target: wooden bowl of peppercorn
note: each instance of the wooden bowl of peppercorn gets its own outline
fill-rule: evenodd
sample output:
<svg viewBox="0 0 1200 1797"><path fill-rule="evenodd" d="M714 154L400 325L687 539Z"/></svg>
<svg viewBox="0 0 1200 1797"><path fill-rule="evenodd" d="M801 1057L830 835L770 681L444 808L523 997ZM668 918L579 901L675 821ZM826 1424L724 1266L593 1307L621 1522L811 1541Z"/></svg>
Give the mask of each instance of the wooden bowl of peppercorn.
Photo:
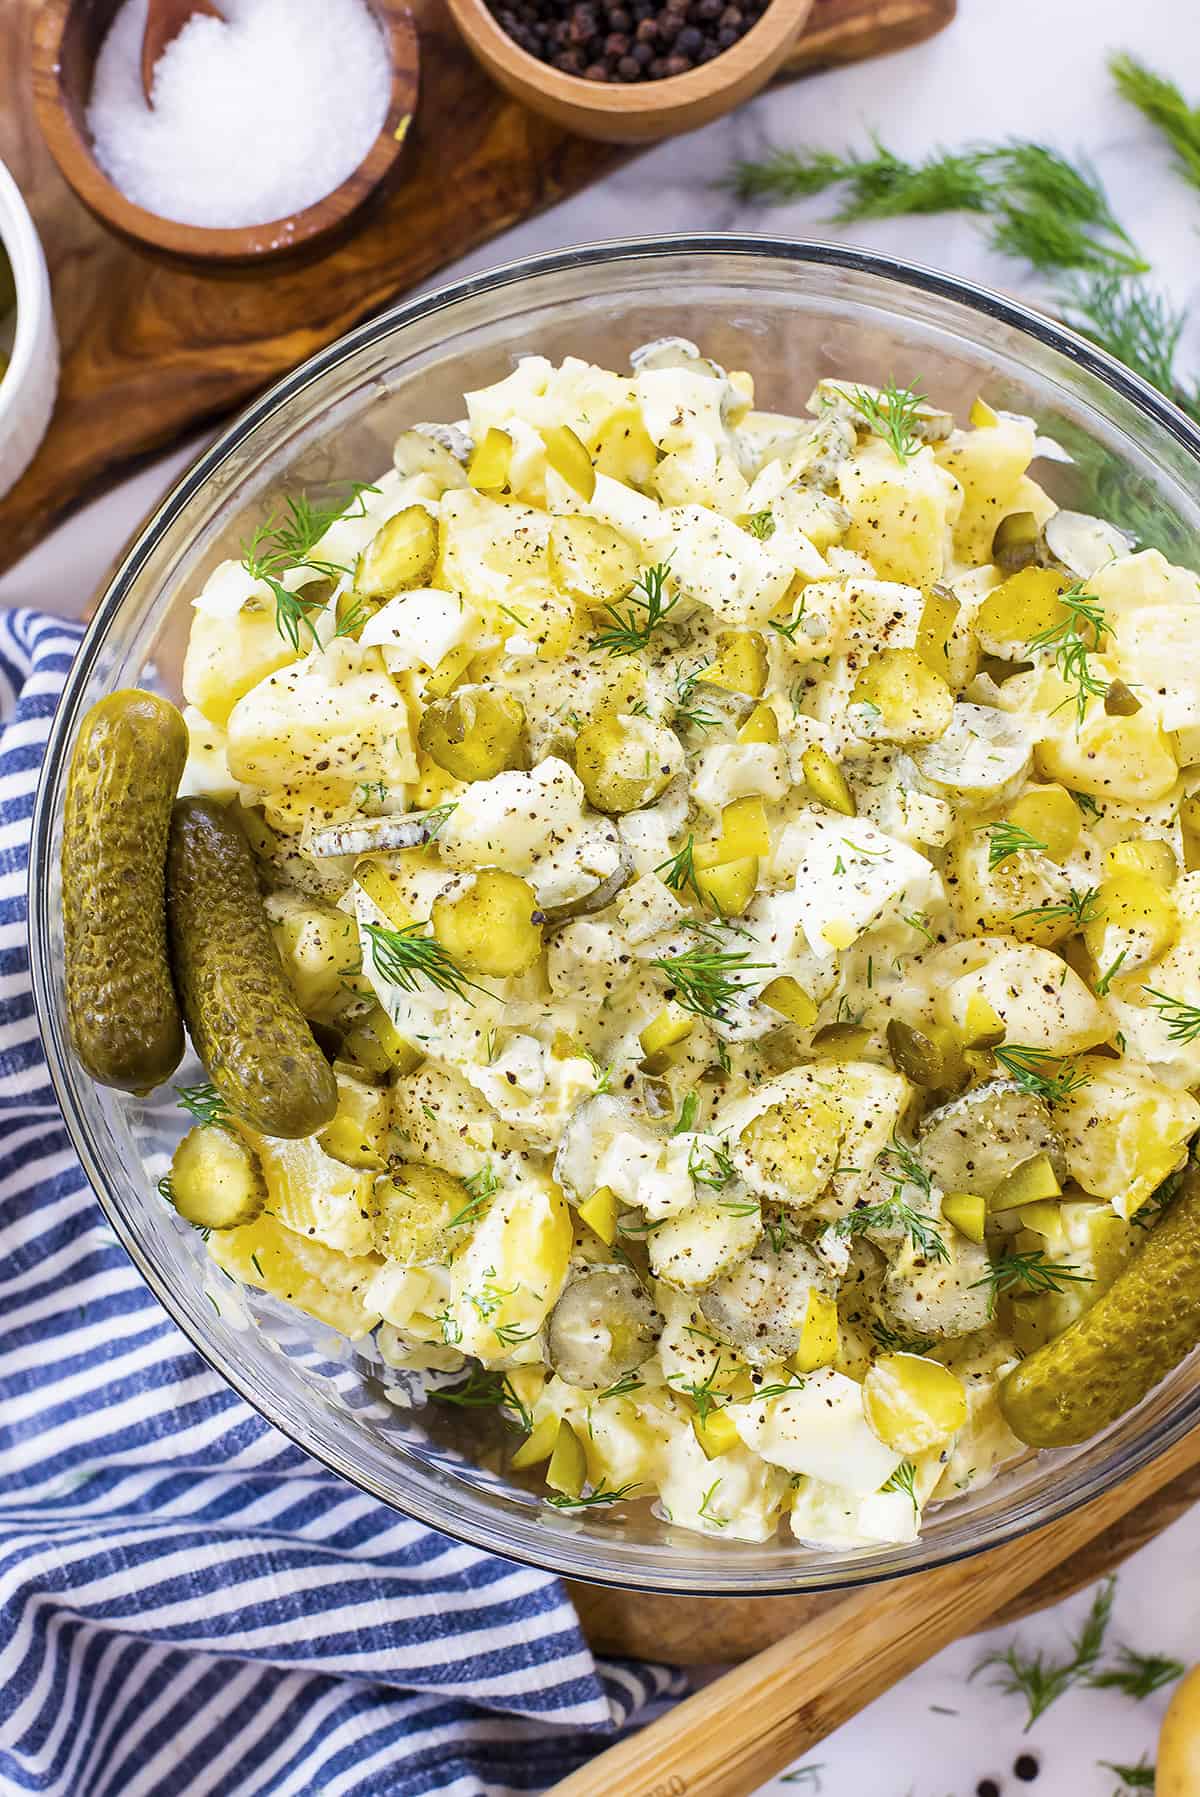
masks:
<svg viewBox="0 0 1200 1797"><path fill-rule="evenodd" d="M449 0L450 12L469 47L498 84L523 103L576 135L612 142L645 143L694 129L729 111L761 89L778 70L805 25L813 0Z"/></svg>

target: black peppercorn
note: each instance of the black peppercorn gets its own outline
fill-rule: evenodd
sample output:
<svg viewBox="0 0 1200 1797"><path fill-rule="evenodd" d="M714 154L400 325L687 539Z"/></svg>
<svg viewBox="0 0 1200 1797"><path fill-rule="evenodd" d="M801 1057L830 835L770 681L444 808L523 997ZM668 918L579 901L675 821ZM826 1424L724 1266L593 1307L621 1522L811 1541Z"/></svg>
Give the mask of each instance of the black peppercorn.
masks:
<svg viewBox="0 0 1200 1797"><path fill-rule="evenodd" d="M1033 1754L1023 1753L1014 1762L1013 1770L1016 1777L1026 1783L1032 1782L1038 1777L1040 1769L1039 1762Z"/></svg>
<svg viewBox="0 0 1200 1797"><path fill-rule="evenodd" d="M1001 1797L1000 1786L993 1780L989 1778L980 1781L976 1790L976 1797Z"/></svg>
<svg viewBox="0 0 1200 1797"><path fill-rule="evenodd" d="M731 48L760 17L771 0L486 0L498 24L523 51L566 74L596 82L658 80L679 76Z"/></svg>
<svg viewBox="0 0 1200 1797"><path fill-rule="evenodd" d="M642 70L640 63L631 54L622 57L617 64L617 74L623 81L635 81L641 78Z"/></svg>
<svg viewBox="0 0 1200 1797"><path fill-rule="evenodd" d="M637 65L640 71L644 71L654 59L654 50L650 44L642 42L634 44L631 53L631 58Z"/></svg>

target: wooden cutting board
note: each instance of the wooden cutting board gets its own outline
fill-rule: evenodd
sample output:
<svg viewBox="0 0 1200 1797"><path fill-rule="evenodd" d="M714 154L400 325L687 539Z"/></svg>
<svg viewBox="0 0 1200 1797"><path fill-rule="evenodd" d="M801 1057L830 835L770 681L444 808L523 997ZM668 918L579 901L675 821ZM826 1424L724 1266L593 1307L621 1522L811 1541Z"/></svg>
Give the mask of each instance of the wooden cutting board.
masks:
<svg viewBox="0 0 1200 1797"><path fill-rule="evenodd" d="M421 96L408 150L389 189L361 214L353 234L315 261L217 273L174 267L118 242L91 218L58 174L34 121L28 66L28 28L40 0L0 0L0 152L30 205L47 253L63 355L59 400L49 435L26 476L0 504L0 573L37 542L71 507L201 423L229 411L353 325L494 235L598 179L631 152L574 138L530 114L495 88L463 47L441 0L412 0L422 46ZM787 70L796 74L910 45L937 31L953 17L957 0L815 0L812 16Z"/></svg>
<svg viewBox="0 0 1200 1797"><path fill-rule="evenodd" d="M845 1594L750 1599L672 1597L574 1584L568 1586L589 1642L596 1651L684 1666L740 1662L783 1638L843 1600ZM1087 1547L1059 1563L1042 1579L1022 1590L991 1617L988 1625L1015 1621L1064 1598L1114 1570L1200 1499L1200 1466L1191 1465L1088 1543ZM971 1577L971 1561L963 1562L963 1578ZM902 1582L919 1588L920 1574Z"/></svg>

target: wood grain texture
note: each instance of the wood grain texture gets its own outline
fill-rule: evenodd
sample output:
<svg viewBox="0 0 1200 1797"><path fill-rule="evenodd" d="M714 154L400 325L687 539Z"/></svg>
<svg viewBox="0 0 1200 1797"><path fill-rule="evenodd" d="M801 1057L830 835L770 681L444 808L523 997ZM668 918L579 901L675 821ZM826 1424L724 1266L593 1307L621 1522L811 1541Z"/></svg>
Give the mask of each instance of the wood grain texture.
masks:
<svg viewBox="0 0 1200 1797"><path fill-rule="evenodd" d="M274 265L269 269L189 269L169 265L112 237L91 217L60 176L34 123L28 43L39 0L4 0L0 7L0 151L31 206L49 261L63 357L60 397L49 435L27 474L0 504L0 571L9 566L73 506L201 423L226 413L345 330L484 241L602 176L630 152L574 138L526 111L492 84L459 39L442 0L413 0L421 44L423 93L399 180L356 214L354 233L319 260ZM909 43L938 29L952 16L955 0L818 0L789 67L799 71Z"/></svg>
<svg viewBox="0 0 1200 1797"><path fill-rule="evenodd" d="M567 1586L590 1644L597 1652L656 1660L679 1666L741 1662L837 1607L844 1599L836 1595L757 1598L687 1598L571 1584ZM1125 1514L1008 1598L982 1623L1013 1622L1060 1600L1113 1570L1200 1499L1200 1466L1190 1466L1156 1493L1152 1502ZM923 1574L904 1582L920 1584Z"/></svg>
<svg viewBox="0 0 1200 1797"><path fill-rule="evenodd" d="M1045 1529L969 1560L887 1585L867 1588L810 1621L552 1788L551 1797L746 1797L947 1644L993 1619L1017 1594L1093 1544L1141 1506L1152 1507L1176 1479L1194 1475L1200 1465L1200 1431L1194 1431L1157 1460L1098 1499Z"/></svg>

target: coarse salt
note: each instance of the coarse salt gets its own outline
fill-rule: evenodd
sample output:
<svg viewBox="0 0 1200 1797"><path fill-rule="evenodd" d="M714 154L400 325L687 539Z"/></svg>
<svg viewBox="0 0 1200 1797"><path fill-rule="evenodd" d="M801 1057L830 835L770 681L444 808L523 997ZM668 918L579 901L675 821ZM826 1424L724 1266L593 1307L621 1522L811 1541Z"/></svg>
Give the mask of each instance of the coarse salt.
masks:
<svg viewBox="0 0 1200 1797"><path fill-rule="evenodd" d="M286 219L332 192L361 164L384 123L390 96L391 74L387 42L364 0L217 0L225 21L195 15L162 54L155 72L152 108L146 105L141 86L140 57L148 0L127 0L115 17L97 60L87 119L98 163L127 198L162 217L202 227L245 227Z"/></svg>

